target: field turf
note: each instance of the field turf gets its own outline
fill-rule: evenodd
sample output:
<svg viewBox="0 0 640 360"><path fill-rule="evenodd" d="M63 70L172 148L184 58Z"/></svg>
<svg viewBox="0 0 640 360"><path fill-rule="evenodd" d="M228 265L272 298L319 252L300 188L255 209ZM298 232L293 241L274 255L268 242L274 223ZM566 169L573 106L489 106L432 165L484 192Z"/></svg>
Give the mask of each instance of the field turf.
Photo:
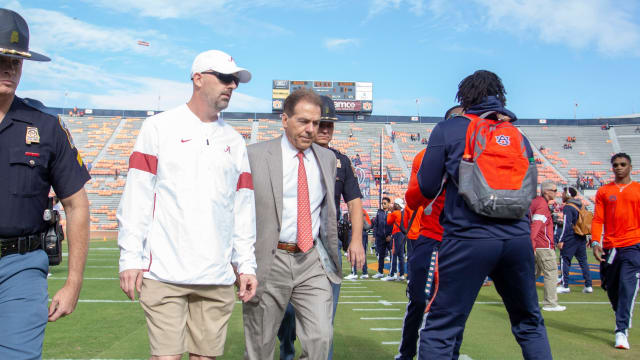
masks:
<svg viewBox="0 0 640 360"><path fill-rule="evenodd" d="M73 314L48 325L46 331L43 358L48 359L146 359L149 355L147 334L143 312L138 303L129 301L119 288L118 273L118 254L116 240L96 240L91 242L84 284L77 309ZM335 322L335 359L364 360L393 359L397 350L406 302L405 282L384 282L375 279L344 281ZM582 294L582 285L573 285L571 294L559 294L559 302L568 308L563 312L543 312L554 359L640 359L640 329L630 329L631 351L613 349L614 315L604 292L595 283L593 294ZM507 314L493 286L482 288L466 326L461 352L472 359L517 359L522 357L519 347L511 334ZM229 326L223 359L243 359L244 337L242 326L241 305L236 304ZM52 275L49 279L49 291L52 296L63 284L66 274L66 257L62 265L52 268ZM369 255L370 275L375 274L374 257ZM542 299L542 287L538 286L539 298ZM596 263L590 254L590 263ZM637 312L633 317L638 321Z"/></svg>

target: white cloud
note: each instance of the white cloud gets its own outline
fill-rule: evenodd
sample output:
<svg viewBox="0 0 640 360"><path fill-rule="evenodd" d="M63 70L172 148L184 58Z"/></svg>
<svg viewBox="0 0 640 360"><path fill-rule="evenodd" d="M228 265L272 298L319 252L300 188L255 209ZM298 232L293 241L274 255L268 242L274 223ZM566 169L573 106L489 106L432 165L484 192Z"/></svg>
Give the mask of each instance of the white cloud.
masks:
<svg viewBox="0 0 640 360"><path fill-rule="evenodd" d="M44 63L30 63L23 67L23 81L38 83L38 90L18 90L19 96L35 98L52 107L70 107L139 110L160 109L165 110L187 102L191 96L192 86L187 80L183 82L149 77L107 73L103 71L98 67L79 63L60 57L56 62ZM228 111L263 112L270 112L271 104L270 100L258 98L239 92L233 93ZM68 91L60 84L72 84L74 91Z"/></svg>
<svg viewBox="0 0 640 360"><path fill-rule="evenodd" d="M196 56L191 51L176 47L169 42L164 35L152 30L139 30L124 28L113 28L97 26L68 16L61 12L36 8L24 8L18 3L13 1L6 4L6 7L18 12L25 18L30 28L30 49L47 54L83 50L93 53L131 53L145 56L162 57L169 60L175 58L175 54L185 54L190 57ZM149 47L141 46L137 44L138 39L152 43Z"/></svg>
<svg viewBox="0 0 640 360"><path fill-rule="evenodd" d="M359 44L359 40L354 38L328 38L330 39L325 39L324 44L325 47L330 50L337 50L345 48L351 46L356 46Z"/></svg>
<svg viewBox="0 0 640 360"><path fill-rule="evenodd" d="M401 5L406 4L408 7L410 12L417 16L420 16L424 14L427 7L431 8L425 4L425 0L371 0L368 13L367 20L389 9L398 9Z"/></svg>
<svg viewBox="0 0 640 360"><path fill-rule="evenodd" d="M86 2L116 11L126 13L135 13L142 16L162 19L177 18L200 18L202 15L223 17L236 16L247 10L263 7L279 8L283 7L289 9L294 8L307 9L312 10L330 8L339 3L337 0L318 0L314 1L300 0L184 0L180 1L170 0L92 0Z"/></svg>
<svg viewBox="0 0 640 360"><path fill-rule="evenodd" d="M637 8L637 3L608 0L567 0L562 2L551 0L475 0L485 6L489 26L493 28L527 36L532 33L536 34L543 42L554 44L561 44L578 49L593 47L605 54L632 53L639 56L640 36L640 27L634 21Z"/></svg>

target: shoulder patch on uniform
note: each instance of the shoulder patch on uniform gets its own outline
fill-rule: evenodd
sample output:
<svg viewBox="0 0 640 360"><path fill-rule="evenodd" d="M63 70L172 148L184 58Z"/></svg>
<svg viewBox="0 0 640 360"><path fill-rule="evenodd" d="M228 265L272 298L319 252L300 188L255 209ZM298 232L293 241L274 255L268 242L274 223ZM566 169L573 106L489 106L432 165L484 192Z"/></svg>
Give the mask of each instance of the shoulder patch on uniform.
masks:
<svg viewBox="0 0 640 360"><path fill-rule="evenodd" d="M68 142L71 148L74 149L76 148L69 130L68 128L62 119L62 118L60 115L58 118L60 126L65 133L67 137Z"/></svg>

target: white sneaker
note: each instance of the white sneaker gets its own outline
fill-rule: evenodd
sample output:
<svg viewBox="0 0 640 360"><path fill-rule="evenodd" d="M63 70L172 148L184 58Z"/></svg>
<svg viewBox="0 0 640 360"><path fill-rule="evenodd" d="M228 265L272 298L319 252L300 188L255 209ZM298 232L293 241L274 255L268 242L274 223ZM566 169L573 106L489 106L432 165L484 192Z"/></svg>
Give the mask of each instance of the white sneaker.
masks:
<svg viewBox="0 0 640 360"><path fill-rule="evenodd" d="M585 288L581 291L584 293L593 293L593 288L591 287L583 287Z"/></svg>
<svg viewBox="0 0 640 360"><path fill-rule="evenodd" d="M626 334L622 332L616 332L615 337L615 348L629 350L630 348L629 342Z"/></svg>
<svg viewBox="0 0 640 360"><path fill-rule="evenodd" d="M343 278L346 280L354 280L358 278L358 275L356 274L350 274L346 276Z"/></svg>
<svg viewBox="0 0 640 360"><path fill-rule="evenodd" d="M555 306L544 306L542 309L542 310L547 311L565 311L566 309L566 307L565 306L557 305Z"/></svg>
<svg viewBox="0 0 640 360"><path fill-rule="evenodd" d="M570 288L566 288L562 286L558 286L557 289L557 293L559 294L564 293L568 293L570 292Z"/></svg>
<svg viewBox="0 0 640 360"><path fill-rule="evenodd" d="M47 275L47 279L48 278L52 276L52 273L48 273Z"/></svg>
<svg viewBox="0 0 640 360"><path fill-rule="evenodd" d="M406 280L405 279L405 277L403 274L401 277L400 275L397 279L397 280L402 281Z"/></svg>
<svg viewBox="0 0 640 360"><path fill-rule="evenodd" d="M374 275L371 277L375 279L383 278L385 275L382 273L378 273Z"/></svg>
<svg viewBox="0 0 640 360"><path fill-rule="evenodd" d="M369 275L368 274L364 274L360 276L360 279L368 279L369 277Z"/></svg>
<svg viewBox="0 0 640 360"><path fill-rule="evenodd" d="M392 276L387 276L383 278L380 279L383 281L396 281L397 279L396 275Z"/></svg>

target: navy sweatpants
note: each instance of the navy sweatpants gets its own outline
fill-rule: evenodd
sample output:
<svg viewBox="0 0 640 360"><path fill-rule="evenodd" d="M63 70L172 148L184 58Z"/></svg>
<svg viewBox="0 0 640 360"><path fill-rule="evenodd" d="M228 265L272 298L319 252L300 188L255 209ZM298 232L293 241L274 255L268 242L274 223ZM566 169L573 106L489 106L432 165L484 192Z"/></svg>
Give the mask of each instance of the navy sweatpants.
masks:
<svg viewBox="0 0 640 360"><path fill-rule="evenodd" d="M615 314L616 322L616 332L624 332L631 327L631 316L633 312L633 306L639 289L640 277L640 244L636 244L632 246L620 248L616 248L615 255L611 260L612 249L604 249L605 261L601 263L600 271L602 283L602 288L606 291Z"/></svg>
<svg viewBox="0 0 640 360"><path fill-rule="evenodd" d="M376 249L378 256L378 273L383 273L385 257L387 256L388 244L383 236L382 238L377 237L375 238L376 244Z"/></svg>
<svg viewBox="0 0 640 360"><path fill-rule="evenodd" d="M521 347L523 359L552 359L546 330L539 306L534 277L534 257L530 237L501 240L488 239L466 240L444 239L440 245L438 261L439 281L430 307L425 315L419 338L418 359L457 359L465 324L484 280L487 275L491 277L504 303L510 319L512 333Z"/></svg>
<svg viewBox="0 0 640 360"><path fill-rule="evenodd" d="M416 354L419 329L422 322L427 300L425 294L425 290L427 275L427 269L429 268L433 251L437 250L439 241L422 236L415 240L410 240L407 242L413 242L408 261L408 275L407 292L408 302L404 318L402 330L402 339L395 360L413 359Z"/></svg>
<svg viewBox="0 0 640 360"><path fill-rule="evenodd" d="M586 239L579 237L575 237L564 241L563 249L560 251L561 259L562 283L565 288L569 286L569 275L572 259L575 256L581 268L585 283L584 284L585 287L591 287L592 283L589 266L587 261L586 248Z"/></svg>
<svg viewBox="0 0 640 360"><path fill-rule="evenodd" d="M405 272L405 245L406 237L402 232L398 232L392 235L393 247L392 261L391 264L390 276L392 276L398 272L399 276L403 276Z"/></svg>

